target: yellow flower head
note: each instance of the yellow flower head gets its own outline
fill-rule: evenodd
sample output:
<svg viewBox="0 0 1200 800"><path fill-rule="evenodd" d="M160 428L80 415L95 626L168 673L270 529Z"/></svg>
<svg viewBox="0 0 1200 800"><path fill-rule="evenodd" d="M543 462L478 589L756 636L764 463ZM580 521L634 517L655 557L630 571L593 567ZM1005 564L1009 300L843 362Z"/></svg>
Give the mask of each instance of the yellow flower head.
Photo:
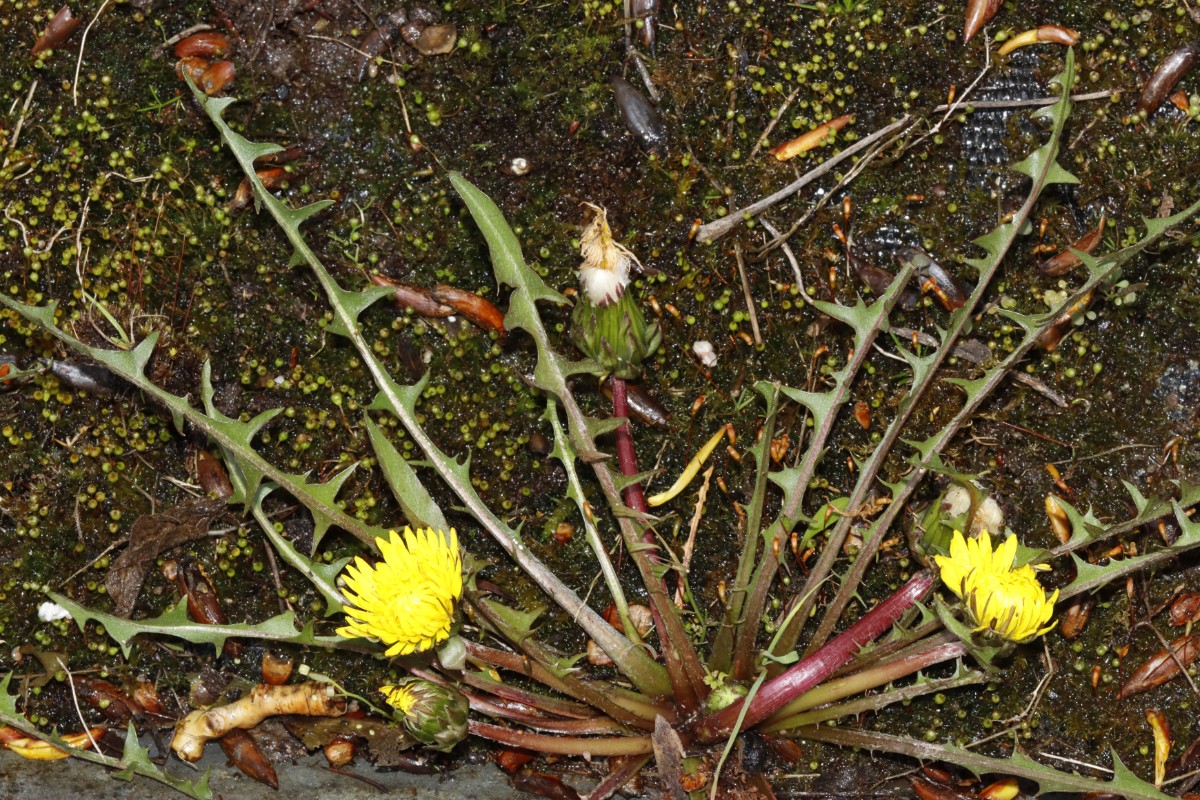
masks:
<svg viewBox="0 0 1200 800"><path fill-rule="evenodd" d="M406 685L395 686L389 685L380 688L380 692L384 694L388 703L402 714L408 717L416 702L416 698L410 686Z"/></svg>
<svg viewBox="0 0 1200 800"><path fill-rule="evenodd" d="M1013 642L1024 642L1049 632L1057 622L1050 622L1058 596L1057 589L1048 597L1036 577L1036 567L1027 564L1014 568L1017 545L1016 537L1011 535L993 551L989 533L983 530L977 538L967 539L956 529L950 547L950 556L934 556L943 581L951 591L964 600L977 626L976 631L990 630Z"/></svg>
<svg viewBox="0 0 1200 800"><path fill-rule="evenodd" d="M391 531L389 539L376 539L383 559L372 566L360 557L343 572L349 606L345 609L347 625L337 630L339 636L366 638L378 641L387 646L386 656L404 655L430 649L449 637L454 621L455 604L463 592L460 554L454 529L447 536L430 528L414 531L405 527L403 543L397 531Z"/></svg>

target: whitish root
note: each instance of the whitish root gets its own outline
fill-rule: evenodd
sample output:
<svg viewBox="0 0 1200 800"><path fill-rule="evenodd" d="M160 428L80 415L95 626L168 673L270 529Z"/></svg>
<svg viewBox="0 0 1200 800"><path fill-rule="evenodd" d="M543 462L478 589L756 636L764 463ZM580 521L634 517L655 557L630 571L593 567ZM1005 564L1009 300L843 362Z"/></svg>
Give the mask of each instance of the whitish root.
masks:
<svg viewBox="0 0 1200 800"><path fill-rule="evenodd" d="M232 703L206 710L193 711L178 722L171 747L181 759L191 762L200 759L207 741L221 737L232 730L253 728L267 717L288 714L334 717L346 713L346 699L337 696L333 687L322 683L309 682L301 684L278 686L259 684L247 695Z"/></svg>

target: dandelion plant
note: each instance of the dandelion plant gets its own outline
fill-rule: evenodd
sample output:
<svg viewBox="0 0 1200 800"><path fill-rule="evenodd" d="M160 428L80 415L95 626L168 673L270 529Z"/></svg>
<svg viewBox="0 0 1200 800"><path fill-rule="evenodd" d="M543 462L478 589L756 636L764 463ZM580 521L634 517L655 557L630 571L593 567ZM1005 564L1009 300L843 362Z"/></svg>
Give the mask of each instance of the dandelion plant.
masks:
<svg viewBox="0 0 1200 800"><path fill-rule="evenodd" d="M353 467L322 481L274 466L256 450L256 439L281 408L238 420L217 409L210 365L204 365L198 399L171 394L146 372L158 340L153 334L121 351L87 344L60 323L53 304L37 307L0 294L0 302L60 343L98 362L168 410L178 430L191 430L221 452L231 471L231 506L255 517L281 561L311 582L325 605L325 619L287 612L255 622L206 625L188 619L183 601L149 619L129 620L50 594L80 626L97 621L127 654L138 635L220 646L231 637L353 650L389 662L402 677L357 700L403 732L405 744L449 752L468 735L527 750L614 760L590 798L614 794L653 757L666 790L678 797L708 781L711 793L747 789L743 775L721 768L739 737L755 732L874 749L1020 777L1048 790L1099 791L1145 799L1164 796L1114 759L1114 779L1103 781L1062 773L1016 752L1006 760L890 734L830 726L833 720L980 683L1017 647L1053 630L1056 603L1200 544L1200 526L1188 515L1200 489L1181 483L1176 500L1146 499L1131 487L1135 516L1110 526L1064 503L1075 533L1061 549L1039 554L1018 549L1018 537L998 529L970 539L956 529L945 547L928 537L930 567L888 574L875 558L914 502L925 476L952 472L941 456L1042 335L1084 296L1112 282L1120 269L1200 210L1200 203L1147 225L1146 235L1107 256L1080 254L1088 279L1045 315L1000 311L1018 331L1015 349L966 378L946 378L945 361L973 325L1009 251L1023 234L1047 188L1077 181L1058 162L1070 110L1075 57L1068 51L1042 145L1013 169L1029 179L1019 208L975 244L982 257L967 260L979 279L965 304L951 313L927 355L887 337L903 291L921 265L910 257L881 296L849 304L812 299L813 311L849 330L850 351L824 387L763 381L744 392L745 402L760 402L760 438L751 445L753 476L741 516L745 534L730 581L711 596L691 581L663 535L664 519L649 510L668 507L733 428L712 433L673 487L646 500L625 391L663 344L660 326L646 315L630 278L638 257L614 235L606 210L591 203L568 335L560 337L546 318L572 302L526 264L520 243L497 205L461 173L445 175L486 243L497 284L508 293L504 327L530 347L531 369L523 378L539 392L565 482L564 507L576 510L614 613L606 615L535 554L519 524L480 496L471 460L447 453L420 413L421 395L442 378L433 372L406 386L393 374L363 331L364 314L395 289L384 286L347 287L323 262L301 228L330 206L327 200L292 209L259 180L254 161L282 149L243 138L224 118L233 99L192 95L292 251L291 267L307 269L329 305L327 332L352 348L378 393L361 420L378 467L405 518L378 529L345 513L338 501ZM852 465L857 479L846 495L820 504L811 489L821 474L835 430L880 347L904 363L905 390L873 452ZM542 632L539 608L480 577L489 566L471 556L487 535L565 620L578 627L607 662L590 664ZM1183 535L1168 549L1118 563L1089 565L1074 555L1081 548L1173 512ZM205 782L181 782L148 763L131 728L122 759L89 754L55 736L39 734L72 755L152 777L198 798L211 796ZM262 502L275 491L293 497L314 520L312 549L303 553L275 531ZM784 408L800 409L810 423L797 462L777 465L771 447ZM922 438L913 433L917 407L937 386L958 392L950 420ZM799 541L818 552L804 579L781 577L782 552ZM579 393L599 377L612 383L612 417L592 416ZM1077 576L1055 591L1043 586L1044 565L1071 552ZM903 452L911 469L886 488L886 502L870 506L889 458ZM0 686L0 720L24 732L37 732L16 710L8 676ZM357 539L358 555L326 563L322 557L334 528ZM884 574L892 589L859 609L869 575ZM843 546L857 520L867 520L863 541L849 556ZM414 446L404 455L389 431L399 426ZM670 584L694 605L676 604ZM698 502L695 527L709 525ZM780 614L764 627L772 605Z"/></svg>

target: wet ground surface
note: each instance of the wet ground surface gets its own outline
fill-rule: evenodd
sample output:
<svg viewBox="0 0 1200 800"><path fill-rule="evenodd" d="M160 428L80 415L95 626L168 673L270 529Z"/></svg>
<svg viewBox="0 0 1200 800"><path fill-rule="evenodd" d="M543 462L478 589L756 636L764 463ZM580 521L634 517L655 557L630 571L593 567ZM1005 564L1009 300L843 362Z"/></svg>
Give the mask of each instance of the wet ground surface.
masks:
<svg viewBox="0 0 1200 800"><path fill-rule="evenodd" d="M200 770L212 769L212 789L222 797L246 800L265 800L285 794L298 800L314 800L331 797L356 800L382 796L420 800L455 800L472 797L494 800L516 800L527 796L510 789L502 773L493 766L463 766L448 776L421 776L402 773L367 770L363 773L370 783L329 771L322 757L310 757L281 771L279 790L270 789L225 766L225 759L210 752L198 765ZM115 780L105 771L90 765L72 762L38 763L6 759L0 773L0 789L9 800L50 800L63 797L87 797L96 800L125 800L129 798L168 800L182 796L174 790L141 780L127 782Z"/></svg>
<svg viewBox="0 0 1200 800"><path fill-rule="evenodd" d="M424 25L454 24L458 38L450 54L419 55L392 16L399 6L364 0L79 4L74 12L90 26L78 71L82 26L58 51L27 55L55 8L29 0L0 3L0 42L13 57L0 75L6 154L0 173L1 290L28 303L57 300L78 336L94 344L120 337L86 297L94 297L132 339L160 332L152 379L172 392L197 396L201 363L212 360L217 407L232 416L285 406L258 444L272 462L324 476L371 454L359 417L374 393L360 362L321 328L326 305L309 273L288 269L285 243L264 215L231 209L240 174L177 78L168 39L198 23L231 34L236 77L225 91L243 100L227 113L249 138L300 147L281 193L293 203L328 198L336 203L305 230L341 282L360 287L373 272L418 285L453 284L503 303L480 242L444 176L456 168L494 198L516 230L528 260L556 289L572 287L585 200L605 206L617 235L647 266L633 290L664 328L664 345L644 385L673 415L665 428L638 427L638 448L659 489L722 423L752 443L762 412L745 398L756 379L804 387L836 369L849 337L800 303L792 269L777 250L748 262L750 315L732 249L758 250L763 228L744 226L711 246L687 241L694 221L710 221L766 195L822 161L829 148L780 164L754 145L779 111L767 148L846 112L856 116L836 142L847 146L906 112L923 113L966 89L985 66L978 40L963 48L960 4L854 2L810 5L703 3L663 10L653 53L639 45L669 135L666 146L651 154L622 124L608 80L615 73L648 90L626 55L619 3L445 3ZM195 492L198 439L176 435L167 416L123 385L96 385L61 367L0 388L0 669L34 681L41 672L11 648L68 653L72 671L153 682L179 698L209 653L144 644L126 661L102 634L36 619L45 588L106 608L106 574L135 522ZM1197 478L1200 273L1194 241L1186 237L1133 263L1053 352L1031 356L1025 370L1067 399L1065 409L1015 382L999 391L947 455L959 470L981 473L1026 545L1052 544L1042 498L1056 487L1045 466L1054 463L1078 505L1111 522L1131 513L1122 479L1148 495L1167 493L1169 478ZM1035 313L1083 279L1039 275L1038 261L1108 219L1101 252L1136 241L1141 220L1195 200L1200 143L1195 120L1170 102L1144 122L1132 118L1136 93L1157 62L1198 33L1181 4L1025 3L1003 9L990 34L1054 22L1080 30L1078 93L1125 92L1079 103L1066 132L1063 161L1081 183L1046 194L1034 215L1039 229L1018 244L985 302ZM1166 570L1107 590L1083 638L1024 648L993 686L951 694L942 704L886 710L860 722L872 728L948 742L974 741L1021 715L1050 663L1055 669L1035 711L1013 727L1026 750L1107 766L1110 746L1141 776L1153 769L1147 707L1168 708L1177 743L1197 737L1189 687L1178 682L1119 703L1114 690L1159 642L1131 624L1176 587L1200 588L1192 559ZM563 543L551 535L562 522L577 524L561 473L539 450L544 406L521 378L533 365L532 347L518 337L504 342L461 319L426 320L379 303L362 318L386 364L404 381L434 374L420 411L446 451L471 454L478 491L525 532L529 546L584 590L595 572L581 535ZM840 191L791 238L809 292L848 302L855 291L831 225L838 222L882 268L899 245L922 245L964 278L971 239L991 229L1022 187L998 166L1031 150L1043 132L1020 112L964 115L959 108L929 137L889 151L850 185L854 219L845 222ZM205 564L233 619L260 619L287 606L315 616L320 600L299 576L274 573L262 539L232 512L181 551ZM754 483L751 466L721 453L691 581L708 598L732 575L737 516ZM854 391L878 418L873 428L842 420L815 492L822 503L852 483L847 457L867 454L900 390L884 358ZM995 63L975 99L1043 96L1064 52L1045 44ZM777 790L845 792L866 767L836 750L805 744L804 778L780 779ZM0 318L0 362L35 370L44 358L78 363L8 313ZM384 526L401 518L382 481L361 468L342 492L349 513ZM311 651L301 657L362 693L396 677L383 663ZM27 708L43 724L77 722L63 682L30 693ZM766 214L780 228L805 215L835 184L829 177ZM158 614L176 595L155 564L138 596L134 615ZM922 409L914 436L943 421L959 395L943 384ZM1001 354L1015 337L996 314L983 314L971 335ZM895 324L930 331L947 317L929 297ZM282 502L271 508L295 542L311 535L311 521ZM568 621L550 618L543 629L567 649L583 647ZM496 548L456 517L465 545L480 557L497 557ZM804 419L794 407L781 417L795 459ZM329 538L330 560L359 552L351 537ZM712 342L717 364L706 369L691 354L696 341ZM1196 109L1200 77L1183 78L1181 104ZM889 554L873 592L904 568ZM254 680L259 663L249 658L229 670ZM578 393L597 409L606 403L584 380ZM503 562L490 579L521 586ZM562 336L570 316L548 314Z"/></svg>

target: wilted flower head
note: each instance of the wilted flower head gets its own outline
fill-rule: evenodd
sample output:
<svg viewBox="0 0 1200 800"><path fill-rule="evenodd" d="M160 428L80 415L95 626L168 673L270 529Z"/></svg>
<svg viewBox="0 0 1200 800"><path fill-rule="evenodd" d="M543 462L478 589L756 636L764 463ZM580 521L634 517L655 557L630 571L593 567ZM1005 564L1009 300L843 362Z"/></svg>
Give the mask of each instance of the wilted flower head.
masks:
<svg viewBox="0 0 1200 800"><path fill-rule="evenodd" d="M373 566L360 557L343 572L349 606L345 609L347 625L337 630L339 636L367 638L378 641L387 646L386 656L403 655L428 650L449 637L453 626L455 606L463 591L460 555L455 531L451 530L447 536L430 528L414 531L405 527L403 543L397 531L391 531L389 539L376 539L382 559Z"/></svg>
<svg viewBox="0 0 1200 800"><path fill-rule="evenodd" d="M583 232L580 241L580 249L583 260L579 268L580 281L588 299L593 305L604 306L620 299L629 281L632 264L641 265L631 251L615 241L608 223L606 210L591 203L584 203L596 213Z"/></svg>
<svg viewBox="0 0 1200 800"><path fill-rule="evenodd" d="M409 678L394 686L384 686L380 688L390 705L396 709L396 717L413 737L427 746L446 752L467 736L469 703L464 695L452 687L417 678Z"/></svg>
<svg viewBox="0 0 1200 800"><path fill-rule="evenodd" d="M575 306L572 318L571 336L577 347L596 364L596 374L635 380L640 375L643 362L656 351L661 342L661 332L656 323L647 323L632 295L625 292L630 278L631 265L639 262L629 250L614 241L604 209L591 203L585 203L596 213L581 237L581 253L584 259L579 271L584 296Z"/></svg>
<svg viewBox="0 0 1200 800"><path fill-rule="evenodd" d="M1027 564L1014 568L1017 546L1016 537L1011 535L993 551L990 535L985 529L977 538L967 539L956 529L951 542L949 556L934 556L942 579L950 590L963 599L979 631L990 630L1011 641L1024 642L1049 632L1056 623L1050 621L1058 595L1057 589L1048 597L1036 577L1035 568Z"/></svg>

